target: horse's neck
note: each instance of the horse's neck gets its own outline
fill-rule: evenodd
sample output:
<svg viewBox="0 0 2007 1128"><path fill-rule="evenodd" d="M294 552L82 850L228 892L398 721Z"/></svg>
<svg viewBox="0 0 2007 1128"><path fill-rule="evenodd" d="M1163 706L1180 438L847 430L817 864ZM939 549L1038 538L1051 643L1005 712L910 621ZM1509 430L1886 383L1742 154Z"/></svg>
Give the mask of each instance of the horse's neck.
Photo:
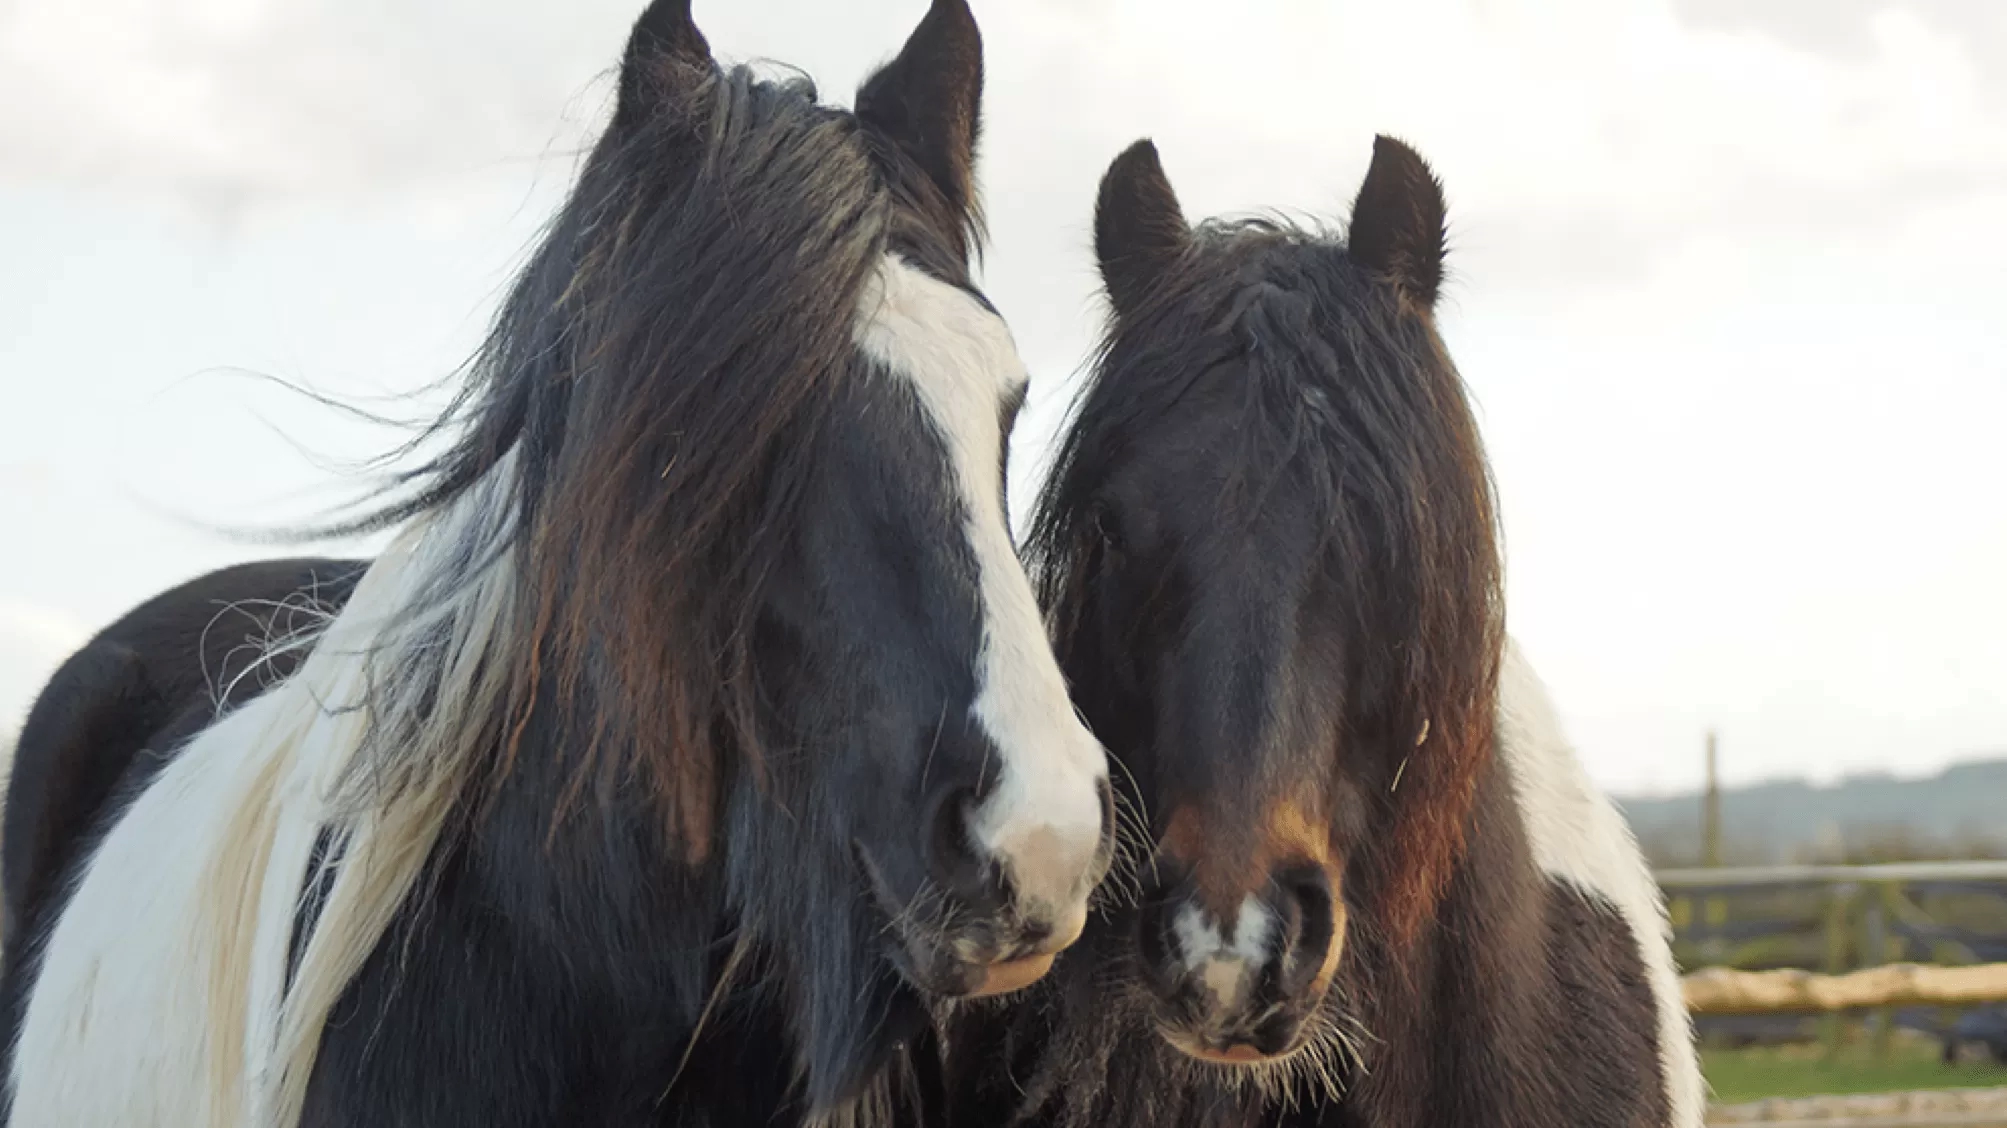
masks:
<svg viewBox="0 0 2007 1128"><path fill-rule="evenodd" d="M1530 1128L1538 1122L1508 1116L1518 1094L1506 1063L1518 1066L1529 1038L1540 1036L1522 1025L1532 999L1551 988L1546 958L1546 882L1538 870L1516 807L1508 772L1494 760L1478 784L1464 855L1431 920L1409 950L1388 956L1403 966L1385 969L1379 977L1389 984L1402 984L1382 1004L1373 1024L1376 1043L1370 1074L1361 1081L1357 1099L1321 1124L1380 1128L1460 1128L1479 1124Z"/></svg>
<svg viewBox="0 0 2007 1128"><path fill-rule="evenodd" d="M580 741L533 723L517 748L508 775L492 785L482 785L468 800L478 813L454 847L458 861L492 889L503 915L646 938L669 926L704 946L727 931L720 866L683 860L673 850L662 814L633 787L602 795L588 782L581 797L569 798Z"/></svg>
<svg viewBox="0 0 2007 1128"><path fill-rule="evenodd" d="M1622 876L1634 850L1624 832L1604 827L1567 848L1592 848L1616 858L1570 858L1557 852L1547 821L1569 812L1540 808L1550 797L1528 797L1525 763L1496 756L1479 781L1464 856L1432 920L1402 961L1409 990L1384 1002L1375 1021L1372 1067L1353 1099L1306 1122L1329 1128L1534 1128L1564 1123L1584 1128L1661 1128L1668 1123L1666 1070L1681 1067L1666 1055L1648 953L1654 941L1638 936L1628 886L1599 886L1599 869ZM1561 768L1579 773L1570 753ZM1592 808L1607 804L1585 791Z"/></svg>

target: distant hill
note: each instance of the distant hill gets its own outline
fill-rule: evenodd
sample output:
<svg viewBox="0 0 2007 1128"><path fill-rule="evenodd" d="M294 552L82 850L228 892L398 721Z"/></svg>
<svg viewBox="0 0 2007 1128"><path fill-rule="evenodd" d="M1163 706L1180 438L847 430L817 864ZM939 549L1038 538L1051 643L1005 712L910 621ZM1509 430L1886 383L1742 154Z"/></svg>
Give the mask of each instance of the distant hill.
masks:
<svg viewBox="0 0 2007 1128"><path fill-rule="evenodd" d="M1762 864L1804 861L1866 861L1953 857L2007 856L2007 758L1964 762L1926 779L1899 779L1884 773L1850 776L1831 786L1816 786L1803 781L1780 781L1723 789L1722 806L1724 860L1732 864ZM1696 793L1671 797L1617 798L1642 843L1656 865L1691 865L1700 861L1701 796Z"/></svg>

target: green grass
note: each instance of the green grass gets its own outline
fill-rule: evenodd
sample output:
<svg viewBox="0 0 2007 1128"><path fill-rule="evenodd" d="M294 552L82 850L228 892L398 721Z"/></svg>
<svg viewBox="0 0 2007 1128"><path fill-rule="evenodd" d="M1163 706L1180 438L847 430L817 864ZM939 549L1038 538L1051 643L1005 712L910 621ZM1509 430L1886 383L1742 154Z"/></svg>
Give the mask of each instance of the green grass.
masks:
<svg viewBox="0 0 2007 1128"><path fill-rule="evenodd" d="M1920 1039L1897 1038L1885 1059L1877 1060L1858 1042L1847 1044L1836 1058L1828 1060L1820 1045L1803 1045L1703 1051L1703 1069L1720 1103L1736 1103L1766 1098L1891 1092L1911 1090L2007 1086L2007 1069L1988 1061L1983 1063L1969 1060L1952 1067L1940 1063L1938 1044Z"/></svg>

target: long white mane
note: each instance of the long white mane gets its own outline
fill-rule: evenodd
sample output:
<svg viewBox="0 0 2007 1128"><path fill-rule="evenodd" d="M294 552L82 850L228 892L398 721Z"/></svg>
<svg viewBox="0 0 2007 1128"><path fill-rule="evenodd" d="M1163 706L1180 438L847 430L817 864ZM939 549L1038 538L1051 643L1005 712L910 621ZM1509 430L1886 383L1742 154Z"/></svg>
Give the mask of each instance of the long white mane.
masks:
<svg viewBox="0 0 2007 1128"><path fill-rule="evenodd" d="M362 578L351 599L316 638L291 637L283 645L314 647L293 676L197 735L122 817L83 871L104 879L81 881L49 938L23 1022L12 1071L13 1124L91 1128L212 1125L290 1126L297 1121L324 1021L416 882L477 758L470 720L493 708L501 693L496 663L481 661L508 631L513 561L504 551L510 459L477 486L436 512L417 516ZM289 988L285 968L314 842L324 830L333 835L340 861Z"/></svg>

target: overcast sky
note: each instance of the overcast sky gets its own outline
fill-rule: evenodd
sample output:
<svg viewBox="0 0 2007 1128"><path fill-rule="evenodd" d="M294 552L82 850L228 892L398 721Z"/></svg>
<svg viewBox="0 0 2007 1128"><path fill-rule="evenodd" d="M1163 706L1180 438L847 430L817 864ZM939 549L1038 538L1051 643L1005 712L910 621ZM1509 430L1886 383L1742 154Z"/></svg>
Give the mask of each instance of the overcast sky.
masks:
<svg viewBox="0 0 2007 1128"><path fill-rule="evenodd" d="M1137 136L1153 135L1192 215L1277 208L1341 219L1378 131L1403 135L1446 181L1454 240L1443 332L1475 396L1504 502L1512 628L1548 680L1595 776L1618 790L1670 790L1698 779L1703 730L1718 725L1729 779L1886 769L1911 774L2007 745L2007 60L2007 5L1991 0L974 0L989 54L983 180L994 235L983 276L1035 373L1034 402L1015 441L1017 496L1025 498L1101 314L1087 244L1093 189L1108 159ZM611 67L639 0L0 0L0 729L14 725L53 664L130 604L200 570L271 551L224 540L197 526L297 519L349 494L324 461L372 454L388 441L257 381L262 372L347 397L406 391L454 369L609 107ZM696 0L697 17L720 54L800 64L838 102L904 39L925 0Z"/></svg>

